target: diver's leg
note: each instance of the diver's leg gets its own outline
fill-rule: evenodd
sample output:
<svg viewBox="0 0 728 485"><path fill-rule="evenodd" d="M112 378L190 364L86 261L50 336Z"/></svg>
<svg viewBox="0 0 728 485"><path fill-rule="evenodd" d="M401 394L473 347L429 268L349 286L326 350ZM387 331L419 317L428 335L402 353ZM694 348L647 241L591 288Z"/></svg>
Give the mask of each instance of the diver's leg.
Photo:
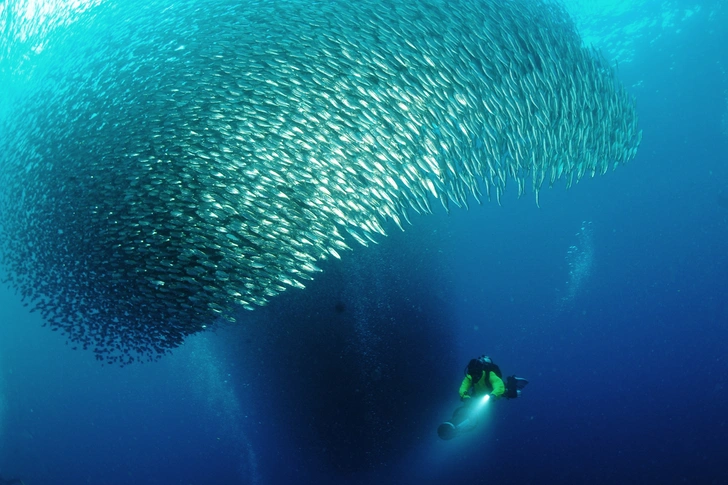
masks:
<svg viewBox="0 0 728 485"><path fill-rule="evenodd" d="M453 425L457 426L469 417L468 407L467 405L463 405L457 408L456 408L450 421Z"/></svg>
<svg viewBox="0 0 728 485"><path fill-rule="evenodd" d="M517 384L515 376L509 376L507 379L505 395L508 399L518 398L517 390L518 390Z"/></svg>

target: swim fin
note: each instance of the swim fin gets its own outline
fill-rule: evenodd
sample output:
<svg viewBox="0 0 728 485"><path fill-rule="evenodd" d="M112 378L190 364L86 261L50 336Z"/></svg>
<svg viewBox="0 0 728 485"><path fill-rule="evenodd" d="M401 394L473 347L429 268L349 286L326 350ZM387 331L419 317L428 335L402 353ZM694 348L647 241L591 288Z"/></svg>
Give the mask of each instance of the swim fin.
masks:
<svg viewBox="0 0 728 485"><path fill-rule="evenodd" d="M529 381L527 379L518 377L514 375L507 378L506 387L505 397L509 399L520 397L522 389L527 385Z"/></svg>
<svg viewBox="0 0 728 485"><path fill-rule="evenodd" d="M475 422L471 420L471 410L466 404L457 408L453 413L451 420L440 424L437 431L439 437L444 440L450 440L454 438L464 431L471 431L475 426Z"/></svg>

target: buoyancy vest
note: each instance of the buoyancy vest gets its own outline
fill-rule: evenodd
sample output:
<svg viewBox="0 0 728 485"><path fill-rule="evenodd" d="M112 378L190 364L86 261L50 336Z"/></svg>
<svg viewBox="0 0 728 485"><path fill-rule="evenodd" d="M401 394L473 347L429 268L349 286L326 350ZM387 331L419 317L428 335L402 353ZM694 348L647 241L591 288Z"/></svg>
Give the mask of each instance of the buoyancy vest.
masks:
<svg viewBox="0 0 728 485"><path fill-rule="evenodd" d="M494 372L498 377L502 379L502 373L498 365L491 363L484 363L484 367L483 372L480 377L476 379L471 375L472 384L474 387L476 383L480 381L480 379L485 377L487 379L484 383L489 390L492 391L492 386L490 382L489 375L490 372Z"/></svg>

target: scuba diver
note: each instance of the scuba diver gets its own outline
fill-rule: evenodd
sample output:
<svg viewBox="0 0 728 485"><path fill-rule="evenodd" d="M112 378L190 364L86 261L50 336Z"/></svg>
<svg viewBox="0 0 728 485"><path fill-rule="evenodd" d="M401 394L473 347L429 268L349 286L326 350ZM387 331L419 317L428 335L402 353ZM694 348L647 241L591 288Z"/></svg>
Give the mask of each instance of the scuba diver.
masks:
<svg viewBox="0 0 728 485"><path fill-rule="evenodd" d="M479 412L489 400L494 400L502 398L511 399L520 397L522 389L528 384L528 380L513 375L508 377L504 383L500 369L489 356L483 355L478 358L470 360L465 370L465 376L460 386L459 391L460 398L465 404L455 410L450 421L441 424L438 428L438 434L441 439L448 440L454 438L461 432L470 431L476 427Z"/></svg>

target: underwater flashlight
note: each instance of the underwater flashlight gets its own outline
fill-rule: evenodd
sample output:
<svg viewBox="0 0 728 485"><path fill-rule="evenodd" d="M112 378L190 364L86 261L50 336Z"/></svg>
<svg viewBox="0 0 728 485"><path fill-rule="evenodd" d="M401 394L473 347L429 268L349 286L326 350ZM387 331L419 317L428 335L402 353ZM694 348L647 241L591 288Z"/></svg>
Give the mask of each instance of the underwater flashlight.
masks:
<svg viewBox="0 0 728 485"><path fill-rule="evenodd" d="M491 395L487 394L480 398L471 398L471 402L470 407L462 406L456 410L451 421L444 422L438 428L438 436L444 440L450 440L457 436L460 432L473 430L479 419L478 415L481 413L486 404L490 399Z"/></svg>
<svg viewBox="0 0 728 485"><path fill-rule="evenodd" d="M473 407L472 412L479 412L485 405L489 400L490 398L490 394L487 394L477 401Z"/></svg>

